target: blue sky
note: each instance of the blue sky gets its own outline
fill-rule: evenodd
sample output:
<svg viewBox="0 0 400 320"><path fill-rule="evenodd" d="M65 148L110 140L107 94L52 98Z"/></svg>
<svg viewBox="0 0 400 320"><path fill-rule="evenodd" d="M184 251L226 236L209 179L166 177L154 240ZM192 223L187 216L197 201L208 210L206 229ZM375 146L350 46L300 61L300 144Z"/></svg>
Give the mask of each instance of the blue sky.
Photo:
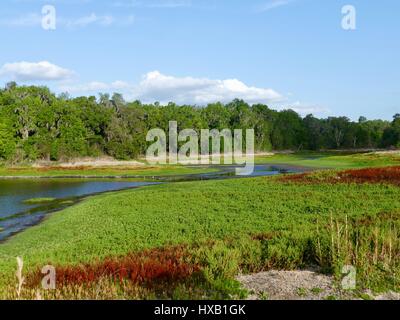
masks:
<svg viewBox="0 0 400 320"><path fill-rule="evenodd" d="M357 120L360 114L372 118L391 119L394 114L400 112L400 1L394 0L157 0L119 0L115 1L97 0L3 0L0 15L0 34L2 45L0 51L0 82L5 83L13 79L22 84L45 84L56 92L69 91L73 96L93 94L100 92L122 92L127 99L140 99L145 102L153 101L203 104L217 100L228 101L234 97L243 98L251 103L263 102L275 109L291 107L302 114L313 113L318 116L345 115ZM43 5L54 5L57 15L56 30L44 30L41 25ZM341 26L343 5L352 4L356 10L356 30L346 31Z"/></svg>

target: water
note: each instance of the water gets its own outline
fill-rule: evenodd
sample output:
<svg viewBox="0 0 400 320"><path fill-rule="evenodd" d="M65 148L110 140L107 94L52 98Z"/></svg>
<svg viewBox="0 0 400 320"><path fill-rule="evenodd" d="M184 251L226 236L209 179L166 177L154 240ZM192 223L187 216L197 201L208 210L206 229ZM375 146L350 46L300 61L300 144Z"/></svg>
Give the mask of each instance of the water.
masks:
<svg viewBox="0 0 400 320"><path fill-rule="evenodd" d="M121 179L44 179L0 179L0 241L4 240L16 233L20 232L30 226L36 225L46 217L46 215L57 210L63 209L76 203L86 196L109 191L123 190L124 189L141 187L154 184L154 182L137 182ZM219 172L188 175L182 176L159 177L159 180L164 182L223 179L242 178L234 175L235 166L218 166ZM289 172L299 172L295 169L282 166L256 165L253 174L249 177L271 176ZM27 204L23 201L37 198L54 198L58 200L47 204Z"/></svg>
<svg viewBox="0 0 400 320"><path fill-rule="evenodd" d="M220 171L214 172L188 175L180 176L172 176L156 177L158 180L163 181L171 182L176 181L185 181L208 180L233 179L244 178L260 177L265 176L271 176L288 173L299 173L304 172L305 168L296 168L291 166L281 165L275 165L262 164L254 166L254 170L252 174L247 176L238 176L235 174L235 170L239 166L231 165L220 165L214 166L210 165L200 166L202 165L192 166L188 167L203 168L215 168Z"/></svg>
<svg viewBox="0 0 400 320"><path fill-rule="evenodd" d="M127 180L113 180L91 179L86 180L80 179L22 179L10 180L0 180L0 241L28 227L38 223L50 212L57 210L62 209L75 203L85 196L108 191L113 191L137 187L154 184L149 182L135 182ZM25 204L24 201L35 198L56 198L57 201L47 204L37 204L33 205Z"/></svg>

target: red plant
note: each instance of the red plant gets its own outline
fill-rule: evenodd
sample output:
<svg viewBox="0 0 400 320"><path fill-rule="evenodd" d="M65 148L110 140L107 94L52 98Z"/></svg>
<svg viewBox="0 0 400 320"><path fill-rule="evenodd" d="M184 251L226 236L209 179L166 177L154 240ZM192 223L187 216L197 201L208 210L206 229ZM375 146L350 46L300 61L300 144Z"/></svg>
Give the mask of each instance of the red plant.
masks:
<svg viewBox="0 0 400 320"><path fill-rule="evenodd" d="M185 258L188 258L188 254L183 247L170 247L166 248L148 250L118 258L108 258L103 261L75 266L64 266L56 267L56 281L58 286L89 284L97 281L105 277L110 278L115 281L121 281L128 280L136 284L147 284L151 285L154 282L174 282L184 280L200 270L199 266L185 262ZM39 269L37 271L28 276L28 285L32 287L36 286L40 283L43 276Z"/></svg>
<svg viewBox="0 0 400 320"><path fill-rule="evenodd" d="M302 173L302 174L284 175L279 178L280 181L287 182L292 182L305 183L310 182L308 178L309 177L311 176L311 173Z"/></svg>
<svg viewBox="0 0 400 320"><path fill-rule="evenodd" d="M364 183L388 183L398 185L400 185L400 167L396 166L396 167L371 168L360 169L356 170L349 170L338 173L339 181L349 182Z"/></svg>
<svg viewBox="0 0 400 320"><path fill-rule="evenodd" d="M339 183L369 183L373 184L380 183L392 184L400 186L400 166L394 166L392 167L371 168L359 169L355 169L342 171L338 172L335 176L327 175L325 178L323 177L314 178L312 173L308 173L295 175L290 175L282 177L280 180L283 181L307 184L326 183L336 184Z"/></svg>

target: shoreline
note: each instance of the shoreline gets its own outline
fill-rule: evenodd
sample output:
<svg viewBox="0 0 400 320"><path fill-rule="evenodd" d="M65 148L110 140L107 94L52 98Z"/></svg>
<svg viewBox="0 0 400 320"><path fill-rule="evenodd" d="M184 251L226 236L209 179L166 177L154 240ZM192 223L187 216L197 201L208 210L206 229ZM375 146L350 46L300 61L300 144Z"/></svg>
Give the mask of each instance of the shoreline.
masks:
<svg viewBox="0 0 400 320"><path fill-rule="evenodd" d="M204 165L185 165L184 168L191 169L198 169L201 171L198 172L178 174L150 175L16 175L0 175L0 180L18 180L63 179L97 179L95 180L107 179L118 180L116 179L127 180L137 180L138 182L143 181L158 181L166 178L183 177L194 177L205 174L217 174L223 172L225 168L234 168L239 166L231 165L212 165L208 166ZM256 163L254 167L262 166L292 171L296 173L312 172L311 171L328 169L330 168L320 168L282 163ZM209 169L209 172L202 172L200 169ZM83 172L86 169L82 169Z"/></svg>
<svg viewBox="0 0 400 320"><path fill-rule="evenodd" d="M18 176L1 176L0 174L0 180L27 179L33 179L31 180L38 179L127 179L140 180L142 181L147 179L152 180L154 180L158 178L157 176L126 176L122 175L122 176L113 175L101 176L92 175L86 176L88 175L82 175L60 176L26 176L22 175Z"/></svg>

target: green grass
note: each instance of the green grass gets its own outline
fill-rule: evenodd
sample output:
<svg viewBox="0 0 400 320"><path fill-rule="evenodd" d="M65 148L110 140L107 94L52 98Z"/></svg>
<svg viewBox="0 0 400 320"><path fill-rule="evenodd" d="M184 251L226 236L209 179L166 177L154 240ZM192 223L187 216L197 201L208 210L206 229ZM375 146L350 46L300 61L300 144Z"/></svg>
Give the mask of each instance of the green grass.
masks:
<svg viewBox="0 0 400 320"><path fill-rule="evenodd" d="M302 267L311 262L319 264L332 272L339 269L342 264L350 262L358 264L359 285L385 290L397 288L400 271L398 257L394 255L388 264L377 255L376 260L373 251L387 249L388 238L394 254L399 252L399 239L400 187L386 185L323 184L305 185L279 182L276 178L252 178L246 179L176 183L148 187L92 197L75 206L54 214L39 225L28 229L0 245L0 267L3 286L14 275L15 256L23 256L26 271L50 263L58 265L73 265L84 262L90 262L110 256L117 256L145 249L177 244L197 244L209 241L221 241L211 252L195 253L200 257L204 256L210 268L208 273L211 278L216 274L224 261L231 261L233 265L227 265L222 273L231 276L246 264L243 260L249 260L249 270L268 267L291 269ZM248 246L245 239L258 234L266 235L265 239ZM345 239L343 232L348 229L347 219L355 222L354 227L349 227L350 236ZM357 240L357 253L352 248L349 238ZM381 213L393 214L393 219L385 220ZM364 225L360 222L367 217L372 224Z"/></svg>
<svg viewBox="0 0 400 320"><path fill-rule="evenodd" d="M305 297L307 294L307 289L303 288L297 288L297 295L300 297Z"/></svg>
<svg viewBox="0 0 400 320"><path fill-rule="evenodd" d="M240 297L245 296L233 279L238 272L254 272L271 269L296 269L305 267L311 264L318 265L325 271L334 274L339 284L342 265L356 265L358 290L369 288L377 291L400 290L400 187L387 184L330 184L318 177L336 173L336 171L315 172L311 184L281 182L278 177L212 181L184 182L160 185L99 195L59 212L52 214L39 225L32 227L0 244L0 290L14 286L15 258L21 255L24 259L24 272L29 272L47 264L76 266L82 263L90 263L112 256L119 256L147 249L183 244L187 244L195 262L203 266L202 274L213 290L226 293L233 292ZM400 156L396 154L376 154L299 153L295 154L256 157L257 163L285 164L311 167L340 169L400 165ZM79 170L52 169L44 171L31 168L0 168L0 176L112 176L131 175L144 177L170 175L180 175L214 171L210 169L197 169L180 166L161 166L142 168L86 168ZM183 284L177 292L167 298L192 298ZM197 289L210 287L196 282ZM152 297L154 293L146 292L145 297ZM132 298L123 294L120 298Z"/></svg>
<svg viewBox="0 0 400 320"><path fill-rule="evenodd" d="M314 295L318 295L322 293L323 293L324 290L320 288L316 287L314 288L312 288L311 291Z"/></svg>
<svg viewBox="0 0 400 320"><path fill-rule="evenodd" d="M0 168L0 177L22 177L26 176L31 177L68 177L72 176L83 177L102 177L129 176L147 178L157 176L186 175L213 172L219 171L218 169L212 168L189 167L177 165L170 165L139 167L109 167L99 168L95 167L69 168L52 167L48 168L34 168L29 166L9 167L2 165ZM317 152L302 152L291 154L278 154L271 156L255 156L255 162L259 164L267 163L270 164L280 164L295 165L316 168L333 168L340 169L370 167L394 165L400 165L400 153L394 154L361 153Z"/></svg>
<svg viewBox="0 0 400 320"><path fill-rule="evenodd" d="M41 169L30 167L4 167L4 166L0 168L0 177L75 177L103 177L126 176L149 178L156 176L162 176L183 175L205 173L218 171L216 169L206 168L197 168L181 166L158 166L140 167L134 168L130 167L124 168L112 167L98 168L92 167L94 168L86 167L73 169L57 168L58 167Z"/></svg>
<svg viewBox="0 0 400 320"><path fill-rule="evenodd" d="M344 153L332 152L318 153L304 152L306 153L284 154L278 154L271 156L256 156L256 163L286 164L317 168L346 169L354 168L373 167L396 165L400 165L400 151L396 154L364 153Z"/></svg>
<svg viewBox="0 0 400 320"><path fill-rule="evenodd" d="M58 199L54 198L31 198L33 199L28 199L23 201L24 204L44 204L53 202Z"/></svg>

